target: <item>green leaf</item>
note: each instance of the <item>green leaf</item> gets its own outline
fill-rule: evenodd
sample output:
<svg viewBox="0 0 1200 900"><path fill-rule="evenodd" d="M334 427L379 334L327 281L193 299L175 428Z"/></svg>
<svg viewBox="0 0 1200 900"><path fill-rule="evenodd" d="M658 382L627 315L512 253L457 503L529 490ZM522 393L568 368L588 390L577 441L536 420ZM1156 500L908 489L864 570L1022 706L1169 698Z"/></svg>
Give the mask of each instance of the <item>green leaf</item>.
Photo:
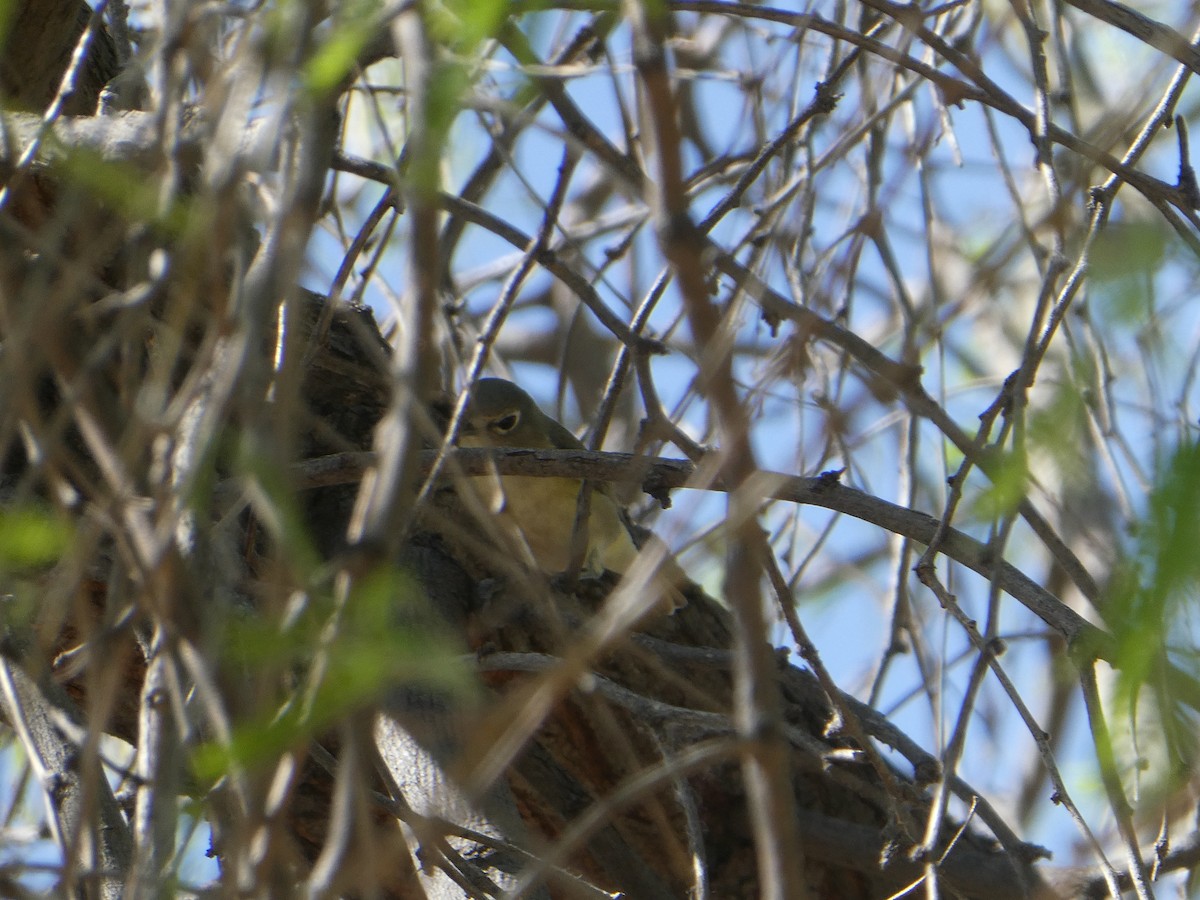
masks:
<svg viewBox="0 0 1200 900"><path fill-rule="evenodd" d="M325 42L320 45L309 59L304 67L303 82L308 93L319 96L333 92L354 69L363 50L378 28L373 18L365 15L339 24Z"/></svg>
<svg viewBox="0 0 1200 900"><path fill-rule="evenodd" d="M1119 324L1138 325L1145 321L1153 296L1154 277L1164 264L1169 236L1163 222L1133 222L1112 223L1098 238L1088 256L1090 282L1103 310Z"/></svg>
<svg viewBox="0 0 1200 900"><path fill-rule="evenodd" d="M391 688L413 686L445 696L450 701L467 696L474 685L460 645L453 639L415 580L399 568L383 567L361 579L340 606L328 597L313 599L300 616L289 619L286 627L273 627L261 620L236 622L231 631L226 662L241 666L282 667L292 670L295 689L268 713L235 729L230 745L206 744L194 751L192 762L197 778L210 783L234 767L254 769L271 766L282 754L329 730L341 719L378 703Z"/></svg>
<svg viewBox="0 0 1200 900"><path fill-rule="evenodd" d="M297 582L307 584L313 579L321 563L320 556L313 544L307 529L294 486L289 479L286 467L280 464L269 450L259 445L252 430L244 431L238 450L238 468L249 477L260 490L254 497L254 509L274 541L281 557L287 562Z"/></svg>
<svg viewBox="0 0 1200 900"><path fill-rule="evenodd" d="M1114 699L1137 733L1138 755L1154 759L1154 791L1169 791L1185 776L1198 754L1195 710L1187 708L1186 695L1177 691L1181 674L1196 679L1196 655L1171 644L1192 631L1190 626L1200 594L1200 551L1200 445L1184 444L1176 448L1161 469L1145 515L1137 530L1134 557L1114 576L1105 612L1118 646L1114 665L1119 669Z"/></svg>
<svg viewBox="0 0 1200 900"><path fill-rule="evenodd" d="M52 564L62 557L72 541L72 530L70 525L47 509L32 506L7 509L0 509L0 568L8 571L41 567Z"/></svg>
<svg viewBox="0 0 1200 900"><path fill-rule="evenodd" d="M158 181L154 178L148 178L146 172L133 164L103 159L98 153L86 148L63 148L64 154L54 165L67 174L67 180L132 222L144 223L165 237L175 237L184 234L189 223L191 208L186 200L177 201L164 211L160 209L161 204ZM201 224L197 230L206 231L206 224Z"/></svg>
<svg viewBox="0 0 1200 900"><path fill-rule="evenodd" d="M977 507L981 516L985 519L1001 518L1014 513L1018 505L1028 492L1028 470L1019 457L1013 454L1005 454L998 458L996 468L990 478L990 483L980 496Z"/></svg>
<svg viewBox="0 0 1200 900"><path fill-rule="evenodd" d="M1134 221L1112 222L1098 235L1089 256L1089 274L1091 283L1117 281L1149 272L1156 272L1161 266L1165 256L1168 238L1166 227L1162 221Z"/></svg>
<svg viewBox="0 0 1200 900"><path fill-rule="evenodd" d="M16 0L0 0L0 46L3 46L9 32L13 20L16 7Z"/></svg>
<svg viewBox="0 0 1200 900"><path fill-rule="evenodd" d="M510 8L509 0L449 0L445 7L445 16L438 20L444 39L462 51L472 50L485 40L495 35L503 24Z"/></svg>

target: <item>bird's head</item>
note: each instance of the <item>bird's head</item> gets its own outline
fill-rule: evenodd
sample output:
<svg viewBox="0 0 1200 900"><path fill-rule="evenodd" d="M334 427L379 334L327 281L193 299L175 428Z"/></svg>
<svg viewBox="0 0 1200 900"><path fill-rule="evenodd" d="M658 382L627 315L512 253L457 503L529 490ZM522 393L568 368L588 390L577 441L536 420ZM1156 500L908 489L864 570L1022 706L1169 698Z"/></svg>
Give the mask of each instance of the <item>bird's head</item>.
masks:
<svg viewBox="0 0 1200 900"><path fill-rule="evenodd" d="M527 393L512 382L496 378L484 378L477 382L464 415L458 443L464 447L498 447L548 449L554 447L546 417Z"/></svg>

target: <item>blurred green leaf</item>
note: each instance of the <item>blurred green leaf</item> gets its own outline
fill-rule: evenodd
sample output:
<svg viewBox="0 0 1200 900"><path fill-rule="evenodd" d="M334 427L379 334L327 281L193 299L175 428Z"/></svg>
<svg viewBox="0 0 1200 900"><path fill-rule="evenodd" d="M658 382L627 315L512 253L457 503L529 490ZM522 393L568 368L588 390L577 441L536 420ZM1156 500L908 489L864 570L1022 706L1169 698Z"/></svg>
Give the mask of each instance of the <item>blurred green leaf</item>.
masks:
<svg viewBox="0 0 1200 900"><path fill-rule="evenodd" d="M297 497L297 491L288 477L287 467L281 464L269 448L259 446L253 429L242 433L238 451L238 469L252 480L253 484L260 489L253 497L255 510L274 542L280 556L288 565L297 583L309 584L321 564L320 556L312 542Z"/></svg>
<svg viewBox="0 0 1200 900"><path fill-rule="evenodd" d="M480 43L496 34L508 14L510 7L508 0L448 0L443 9L443 14L435 19L431 16L431 27L435 29L435 36L462 51L469 51L477 47Z"/></svg>
<svg viewBox="0 0 1200 900"><path fill-rule="evenodd" d="M33 506L0 509L0 568L11 571L51 565L63 556L71 542L73 533L69 524L49 510Z"/></svg>
<svg viewBox="0 0 1200 900"><path fill-rule="evenodd" d="M1118 323L1138 324L1147 318L1154 276L1165 263L1169 237L1165 224L1160 221L1114 222L1099 234L1089 254L1089 281L1102 309Z"/></svg>
<svg viewBox="0 0 1200 900"><path fill-rule="evenodd" d="M996 466L990 477L990 483L982 492L977 503L978 514L985 520L1002 518L1013 513L1028 491L1028 471L1022 460L1014 454L1006 453L996 459Z"/></svg>
<svg viewBox="0 0 1200 900"><path fill-rule="evenodd" d="M186 200L177 200L165 212L160 210L160 191L157 179L147 177L146 171L132 163L107 160L88 148L70 147L55 165L66 174L69 182L81 188L128 220L142 223L170 238L184 234L192 217ZM198 230L205 231L206 226L202 224Z"/></svg>
<svg viewBox="0 0 1200 900"><path fill-rule="evenodd" d="M1105 611L1118 645L1116 661L1118 672L1115 700L1138 731L1139 752L1145 755L1156 747L1163 757L1153 780L1163 782L1162 790L1169 790L1197 758L1196 715L1173 689L1176 683L1168 670L1172 667L1196 670L1196 660L1185 654L1170 654L1170 641L1191 632L1187 622L1197 608L1200 574L1200 445L1187 444L1177 447L1162 468L1144 518L1137 531L1135 555L1115 579ZM1154 733L1146 732L1147 721L1154 722Z"/></svg>
<svg viewBox="0 0 1200 900"><path fill-rule="evenodd" d="M356 67L361 53L371 39L379 30L378 20L368 9L355 14L344 14L331 33L316 49L305 65L302 77L306 89L311 95L325 95L334 91Z"/></svg>
<svg viewBox="0 0 1200 900"><path fill-rule="evenodd" d="M1200 574L1200 555L1197 551L1200 537L1200 445L1188 444L1178 447L1165 468L1165 472L1151 498L1147 524L1141 535L1141 554L1148 564L1151 574L1146 601L1155 611L1166 610L1170 601L1178 601L1186 593L1194 597L1197 578Z"/></svg>
<svg viewBox="0 0 1200 900"><path fill-rule="evenodd" d="M0 0L0 47L6 39L13 19L16 6L15 0Z"/></svg>
<svg viewBox="0 0 1200 900"><path fill-rule="evenodd" d="M1160 220L1148 221L1129 221L1113 222L1098 235L1089 255L1089 276L1091 283L1108 282L1156 271L1162 264L1166 254L1168 235L1165 223Z"/></svg>
<svg viewBox="0 0 1200 900"><path fill-rule="evenodd" d="M1028 420L1028 439L1031 450L1050 455L1060 467L1078 465L1082 456L1081 449L1085 439L1084 430L1086 422L1082 398L1072 385L1059 385L1054 388L1046 403L1032 411Z"/></svg>
<svg viewBox="0 0 1200 900"><path fill-rule="evenodd" d="M361 580L340 611L328 597L312 603L284 629L272 629L260 621L236 623L228 643L231 663L263 666L284 663L295 670L299 687L270 719L238 727L229 748L210 743L197 749L192 762L198 778L210 782L224 775L232 764L250 768L269 764L284 752L328 730L343 717L378 701L390 687L416 685L459 698L468 694L474 683L463 661L462 648L451 636L414 579L399 569L383 568Z"/></svg>
<svg viewBox="0 0 1200 900"><path fill-rule="evenodd" d="M461 109L462 98L470 86L469 76L465 67L458 64L444 63L435 67L434 76L431 80L427 106L428 124L431 134L431 144L439 147L444 143L447 133Z"/></svg>

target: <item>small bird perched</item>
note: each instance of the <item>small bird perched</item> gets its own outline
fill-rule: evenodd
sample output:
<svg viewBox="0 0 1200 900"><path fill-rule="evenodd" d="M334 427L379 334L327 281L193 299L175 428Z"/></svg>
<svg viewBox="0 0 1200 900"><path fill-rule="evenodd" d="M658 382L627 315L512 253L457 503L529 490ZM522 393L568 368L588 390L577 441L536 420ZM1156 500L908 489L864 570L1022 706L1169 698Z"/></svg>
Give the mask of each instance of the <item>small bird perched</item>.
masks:
<svg viewBox="0 0 1200 900"><path fill-rule="evenodd" d="M519 530L539 568L548 573L559 573L569 568L575 519L582 481L569 478L503 475L498 480L500 513ZM487 378L477 381L463 417L458 444L463 447L551 449L585 449L582 443L559 422L542 412L533 399L517 385L503 379ZM590 499L584 569L595 575L605 570L625 574L639 554L621 508L607 483L595 487ZM680 589L688 580L676 563L667 556L651 584L660 595L659 602L666 611L673 612L687 603ZM489 480L494 491L497 486L493 478Z"/></svg>

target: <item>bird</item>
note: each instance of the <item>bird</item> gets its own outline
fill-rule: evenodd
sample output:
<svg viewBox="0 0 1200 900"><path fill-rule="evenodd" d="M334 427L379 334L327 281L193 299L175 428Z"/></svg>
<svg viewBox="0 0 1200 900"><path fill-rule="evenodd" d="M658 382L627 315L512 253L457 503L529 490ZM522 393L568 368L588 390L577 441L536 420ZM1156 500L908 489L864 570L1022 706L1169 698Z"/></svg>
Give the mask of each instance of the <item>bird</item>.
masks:
<svg viewBox="0 0 1200 900"><path fill-rule="evenodd" d="M571 564L572 541L582 480L572 478L506 475L487 478L493 508L519 531L539 569L548 574L564 572ZM466 448L585 449L581 441L559 422L542 411L530 395L516 384L498 377L477 380L462 418L457 444ZM607 483L593 487L587 524L587 546L583 562L585 572L595 576L606 570L623 575L640 555L623 510ZM659 595L656 599L659 608L672 613L688 603L682 591L689 579L666 553L650 585Z"/></svg>

